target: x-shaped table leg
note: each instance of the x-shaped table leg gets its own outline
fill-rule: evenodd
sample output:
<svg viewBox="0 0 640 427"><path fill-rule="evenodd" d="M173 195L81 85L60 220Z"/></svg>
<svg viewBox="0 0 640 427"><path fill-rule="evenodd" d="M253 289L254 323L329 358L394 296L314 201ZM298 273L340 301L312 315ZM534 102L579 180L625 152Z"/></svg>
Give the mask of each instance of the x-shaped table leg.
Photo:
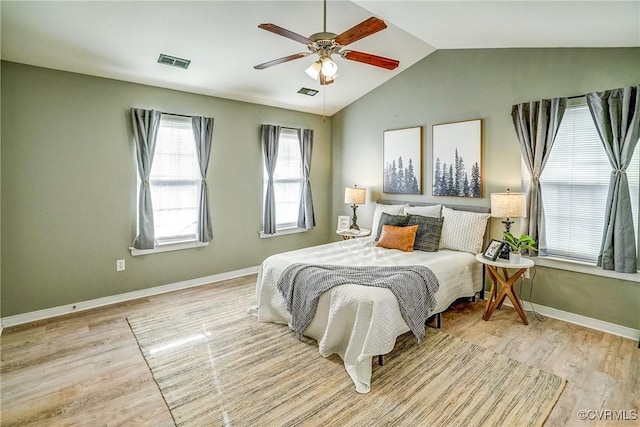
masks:
<svg viewBox="0 0 640 427"><path fill-rule="evenodd" d="M526 268L519 269L510 277L506 268L502 268L504 274L500 274L497 267L487 264L486 267L492 280L492 287L490 292L490 296L486 304L483 320L489 320L496 308L500 309L506 297L510 299L514 307L520 316L525 325L528 325L528 321L521 304L514 291L513 287L516 282L525 272Z"/></svg>

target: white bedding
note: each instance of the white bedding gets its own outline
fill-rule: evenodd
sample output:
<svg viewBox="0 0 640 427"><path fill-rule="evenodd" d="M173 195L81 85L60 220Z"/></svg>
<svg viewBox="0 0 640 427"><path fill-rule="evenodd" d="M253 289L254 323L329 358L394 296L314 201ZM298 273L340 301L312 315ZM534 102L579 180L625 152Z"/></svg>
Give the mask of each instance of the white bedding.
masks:
<svg viewBox="0 0 640 427"><path fill-rule="evenodd" d="M291 318L286 309L286 301L277 289L277 280L286 267L295 262L358 266L425 265L431 269L438 278L440 286L436 296L437 302L434 313L442 312L457 298L474 295L481 287L481 264L476 262L474 254L449 250L441 250L437 252L407 252L376 247L373 236L327 244L274 255L266 259L262 264L259 272L256 291L258 300L257 315L260 322L290 323ZM348 284L335 287L321 296L315 318L304 332L305 336L315 339L318 343L320 353L324 358L336 352L343 359L346 370L354 382L357 393L367 393L370 389L373 356L389 353L393 349L397 337L410 330L400 313L396 298L389 289Z"/></svg>

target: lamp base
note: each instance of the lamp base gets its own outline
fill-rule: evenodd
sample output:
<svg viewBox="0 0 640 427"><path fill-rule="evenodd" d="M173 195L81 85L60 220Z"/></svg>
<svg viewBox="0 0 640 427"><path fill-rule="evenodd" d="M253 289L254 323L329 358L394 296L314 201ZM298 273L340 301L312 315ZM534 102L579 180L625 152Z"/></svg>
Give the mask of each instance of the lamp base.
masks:
<svg viewBox="0 0 640 427"><path fill-rule="evenodd" d="M356 210L358 206L354 204L353 206L352 204L353 213L352 222L349 228L352 229L356 230L360 230L360 228L357 224L357 219Z"/></svg>
<svg viewBox="0 0 640 427"><path fill-rule="evenodd" d="M501 259L509 260L510 246L508 245L503 236L503 241L504 243L500 252L499 257ZM510 228L514 221L512 221L508 218L506 218L506 220L501 222L505 225L505 232L510 232Z"/></svg>

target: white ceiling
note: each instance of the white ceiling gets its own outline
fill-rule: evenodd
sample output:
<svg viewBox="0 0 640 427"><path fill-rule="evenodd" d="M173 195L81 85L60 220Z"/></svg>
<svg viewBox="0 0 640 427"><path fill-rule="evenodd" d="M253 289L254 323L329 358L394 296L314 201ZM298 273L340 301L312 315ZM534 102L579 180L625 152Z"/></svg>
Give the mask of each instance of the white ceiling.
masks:
<svg viewBox="0 0 640 427"><path fill-rule="evenodd" d="M371 16L377 16L387 22L387 29L351 44L348 48L400 60L400 67L392 71L338 58L338 77L333 85L321 87L304 73L312 57L295 60L263 70L254 70L253 65L307 50L304 45L258 28L260 23L272 23L305 36L323 31L322 2L318 0L272 1L113 1L109 2L21 1L1 1L1 56L5 60L267 105L321 114L331 115L438 49L529 47L607 47L640 46L640 0L628 1L379 1L372 0L328 1L327 31L338 34ZM187 71L156 63L160 52L193 61ZM300 87L322 89L315 97L298 94Z"/></svg>

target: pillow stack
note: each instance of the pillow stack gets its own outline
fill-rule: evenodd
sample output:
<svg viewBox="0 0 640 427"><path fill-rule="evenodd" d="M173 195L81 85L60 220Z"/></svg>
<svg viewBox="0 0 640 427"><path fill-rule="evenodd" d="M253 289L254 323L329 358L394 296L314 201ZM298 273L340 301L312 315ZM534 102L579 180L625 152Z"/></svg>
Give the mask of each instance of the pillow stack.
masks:
<svg viewBox="0 0 640 427"><path fill-rule="evenodd" d="M416 250L433 252L438 250L443 221L440 215L441 205L412 207L405 205L377 205L374 215L375 239L380 247L392 249L397 249L410 252Z"/></svg>
<svg viewBox="0 0 640 427"><path fill-rule="evenodd" d="M372 225L372 234L378 242L377 246L392 249L397 249L409 252L416 250L434 252L441 248L473 253L481 253L487 222L491 214L454 210L440 205L428 206L386 205L377 204L374 214L374 221Z"/></svg>

